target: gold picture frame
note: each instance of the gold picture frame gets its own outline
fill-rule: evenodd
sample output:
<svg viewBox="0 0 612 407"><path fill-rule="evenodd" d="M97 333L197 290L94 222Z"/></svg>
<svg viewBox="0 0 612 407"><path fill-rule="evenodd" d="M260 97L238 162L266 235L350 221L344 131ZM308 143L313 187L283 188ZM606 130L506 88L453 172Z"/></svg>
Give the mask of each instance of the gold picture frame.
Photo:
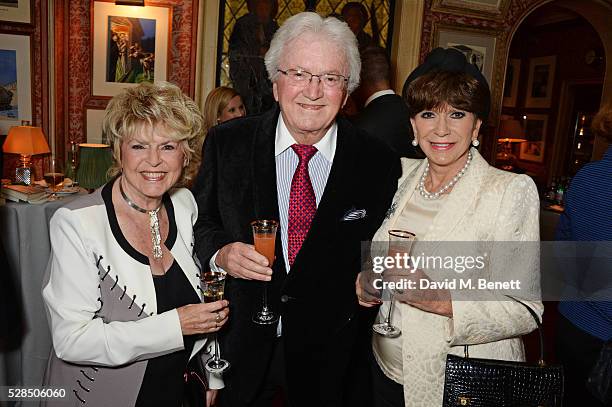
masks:
<svg viewBox="0 0 612 407"><path fill-rule="evenodd" d="M525 101L525 107L530 108L548 108L551 106L552 96L554 88L556 56L544 56L530 59L529 68L529 76L527 89L527 93Z"/></svg>
<svg viewBox="0 0 612 407"><path fill-rule="evenodd" d="M32 122L32 105L31 38L27 35L21 35L0 33L0 64L3 68L2 77L4 83L2 86L3 101L4 107L0 112L0 134L8 134L9 127L20 125L22 121L27 121ZM6 95L10 96L6 102Z"/></svg>
<svg viewBox="0 0 612 407"><path fill-rule="evenodd" d="M505 77L503 93L503 107L516 107L518 91L518 87L521 69L521 59L516 58L509 59Z"/></svg>
<svg viewBox="0 0 612 407"><path fill-rule="evenodd" d="M433 0L431 10L435 12L447 13L457 15L492 19L499 20L503 19L509 7L511 0Z"/></svg>
<svg viewBox="0 0 612 407"><path fill-rule="evenodd" d="M31 0L2 0L0 3L0 21L15 23L31 24L32 16L32 7Z"/></svg>
<svg viewBox="0 0 612 407"><path fill-rule="evenodd" d="M138 7L117 5L107 1L93 1L92 12L92 70L91 93L92 97L111 97L117 94L127 87L135 86L141 81L167 81L169 69L172 9L170 6L152 6ZM116 40L119 30L125 31L120 33L125 40L121 42L123 46L119 46L120 41ZM124 76L120 76L119 58L121 58L124 72ZM109 78L114 63L117 77ZM130 76L130 70L136 70L140 72L134 76ZM115 43L116 49L111 46ZM144 60L149 57L149 61Z"/></svg>
<svg viewBox="0 0 612 407"><path fill-rule="evenodd" d="M544 160L546 138L548 119L548 115L540 114L527 114L525 122L525 137L527 141L520 144L520 150L519 159L522 160L542 163Z"/></svg>

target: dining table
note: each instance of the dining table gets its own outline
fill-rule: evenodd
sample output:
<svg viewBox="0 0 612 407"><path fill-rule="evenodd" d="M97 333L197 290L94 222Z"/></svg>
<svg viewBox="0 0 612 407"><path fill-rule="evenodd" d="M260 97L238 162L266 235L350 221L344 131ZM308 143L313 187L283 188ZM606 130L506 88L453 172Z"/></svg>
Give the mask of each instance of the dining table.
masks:
<svg viewBox="0 0 612 407"><path fill-rule="evenodd" d="M0 386L19 387L38 387L42 386L45 371L52 345L51 337L42 296L42 286L44 273L51 253L51 247L49 235L49 221L57 209L74 199L81 194L76 194L38 204L19 202L7 202L0 206L0 237L6 258L4 263L8 266L0 270L2 281L9 281L15 292L13 296L20 303L7 305L13 309L8 312L20 313L13 318L22 322L1 328L10 336L19 335L18 343L7 349L0 349ZM19 330L22 325L24 329L19 332L11 332L10 330ZM27 406L39 405L28 401ZM19 401L11 405L20 406ZM1 407L6 401L0 400Z"/></svg>

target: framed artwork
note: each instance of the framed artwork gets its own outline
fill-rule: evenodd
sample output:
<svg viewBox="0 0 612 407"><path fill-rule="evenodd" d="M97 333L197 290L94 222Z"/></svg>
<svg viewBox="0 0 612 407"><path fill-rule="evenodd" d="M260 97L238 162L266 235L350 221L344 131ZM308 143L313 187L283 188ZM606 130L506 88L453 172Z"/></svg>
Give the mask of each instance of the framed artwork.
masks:
<svg viewBox="0 0 612 407"><path fill-rule="evenodd" d="M22 120L32 121L32 108L30 36L24 35L0 34L0 134L7 134L9 128L16 125L20 125Z"/></svg>
<svg viewBox="0 0 612 407"><path fill-rule="evenodd" d="M527 114L527 118L525 122L525 137L527 141L520 144L520 151L519 158L522 160L537 162L541 163L544 159L545 141L546 137L548 116L540 114Z"/></svg>
<svg viewBox="0 0 612 407"><path fill-rule="evenodd" d="M471 16L485 18L502 19L509 6L511 0L433 0L432 7L431 6L432 11L455 14L466 16Z"/></svg>
<svg viewBox="0 0 612 407"><path fill-rule="evenodd" d="M516 107L516 103L517 99L519 78L520 77L521 59L510 59L508 63L504 85L503 98L503 107Z"/></svg>
<svg viewBox="0 0 612 407"><path fill-rule="evenodd" d="M526 99L525 106L529 108L549 108L551 105L555 73L556 56L544 56L530 59L529 70L529 75Z"/></svg>
<svg viewBox="0 0 612 407"><path fill-rule="evenodd" d="M92 51L92 85L91 90L92 96L112 97L126 87L133 86L143 82L165 81L168 76L169 46L172 14L170 7L147 6L143 7L118 6L113 3L102 1L94 1L92 17L93 42Z"/></svg>
<svg viewBox="0 0 612 407"><path fill-rule="evenodd" d="M101 144L106 144L102 132L102 125L104 118L105 114L105 110L97 109L86 109L86 143Z"/></svg>
<svg viewBox="0 0 612 407"><path fill-rule="evenodd" d="M0 0L0 21L5 21L17 23L22 23L31 24L31 0Z"/></svg>
<svg viewBox="0 0 612 407"><path fill-rule="evenodd" d="M453 48L457 49L465 55L469 61L476 65L483 74L492 88L492 84L496 47L497 34L493 31L477 29L439 26L434 35L434 47Z"/></svg>

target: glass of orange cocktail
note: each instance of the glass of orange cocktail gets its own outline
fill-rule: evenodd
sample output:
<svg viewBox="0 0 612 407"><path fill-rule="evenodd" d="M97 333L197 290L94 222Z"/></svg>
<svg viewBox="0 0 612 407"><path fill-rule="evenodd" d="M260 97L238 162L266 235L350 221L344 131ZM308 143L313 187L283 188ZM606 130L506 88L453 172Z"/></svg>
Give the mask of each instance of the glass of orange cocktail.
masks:
<svg viewBox="0 0 612 407"><path fill-rule="evenodd" d="M254 241L255 250L266 257L268 261L268 266L272 267L274 261L275 245L276 237L278 226L278 222L273 220L256 220L251 223ZM278 316L269 309L267 298L267 283L263 281L263 295L262 308L253 315L253 322L262 325L267 325L272 324L278 321Z"/></svg>

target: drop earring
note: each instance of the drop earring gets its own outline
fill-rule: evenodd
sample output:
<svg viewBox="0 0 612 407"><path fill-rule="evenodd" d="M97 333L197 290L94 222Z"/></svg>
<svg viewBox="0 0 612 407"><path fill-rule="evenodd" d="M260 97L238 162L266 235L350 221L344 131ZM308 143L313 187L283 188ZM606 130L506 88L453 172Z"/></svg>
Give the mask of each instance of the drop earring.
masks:
<svg viewBox="0 0 612 407"><path fill-rule="evenodd" d="M473 139L472 142L472 146L477 147L478 147L480 143L478 139Z"/></svg>
<svg viewBox="0 0 612 407"><path fill-rule="evenodd" d="M414 138L411 143L414 147L417 147L418 146L418 142L416 138Z"/></svg>

